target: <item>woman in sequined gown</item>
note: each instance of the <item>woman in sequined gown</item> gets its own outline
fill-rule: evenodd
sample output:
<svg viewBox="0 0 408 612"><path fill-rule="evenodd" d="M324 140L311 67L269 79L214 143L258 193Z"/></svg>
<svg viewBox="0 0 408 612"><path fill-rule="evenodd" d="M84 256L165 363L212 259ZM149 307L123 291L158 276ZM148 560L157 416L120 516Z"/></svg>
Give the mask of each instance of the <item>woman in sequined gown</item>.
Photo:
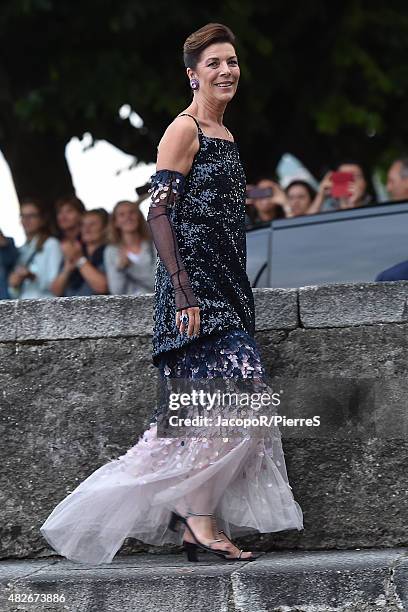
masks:
<svg viewBox="0 0 408 612"><path fill-rule="evenodd" d="M265 374L254 337L255 319L253 295L246 272L245 205L245 177L234 137L223 125L224 110L236 92L240 73L232 31L220 24L209 24L188 37L184 45L184 60L193 93L192 103L168 127L158 147L157 170L153 176L148 220L159 256L156 273L153 342L153 361L163 386L177 382L242 380L266 389ZM249 533L264 533L290 529L303 530L303 514L289 486L278 427L270 428L268 436L221 437L207 428L196 437L159 437L158 422L166 417L167 403L158 401L152 414L149 428L126 454L100 467L58 504L41 527L41 533L58 553L77 562L107 563L111 561L127 536L155 545L170 543L190 545L197 542L232 559L252 559L252 553L239 550L230 538ZM181 517L185 528L175 530L174 517Z"/></svg>

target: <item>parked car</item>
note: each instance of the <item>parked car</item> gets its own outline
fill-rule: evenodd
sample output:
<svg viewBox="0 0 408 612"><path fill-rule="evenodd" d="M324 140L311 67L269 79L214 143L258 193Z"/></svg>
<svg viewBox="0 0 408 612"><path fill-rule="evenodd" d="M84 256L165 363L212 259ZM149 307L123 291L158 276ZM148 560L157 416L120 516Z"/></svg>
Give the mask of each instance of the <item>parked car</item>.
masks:
<svg viewBox="0 0 408 612"><path fill-rule="evenodd" d="M358 208L278 220L247 230L247 271L252 287L280 287L284 288L336 283L374 281L378 273L400 262L408 259L408 202L389 202Z"/></svg>

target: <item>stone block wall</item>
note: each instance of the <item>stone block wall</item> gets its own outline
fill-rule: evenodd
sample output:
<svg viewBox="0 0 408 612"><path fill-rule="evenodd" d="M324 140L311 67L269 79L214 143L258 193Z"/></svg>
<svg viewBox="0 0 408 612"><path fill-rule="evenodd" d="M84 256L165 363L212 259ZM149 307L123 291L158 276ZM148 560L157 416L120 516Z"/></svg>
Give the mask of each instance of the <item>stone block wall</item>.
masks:
<svg viewBox="0 0 408 612"><path fill-rule="evenodd" d="M269 379L316 381L313 399L322 414L335 421L341 412L341 424L353 427L361 436L283 437L288 473L293 492L304 513L304 532L283 532L245 538L259 549L315 549L408 546L408 530L406 518L408 492L407 392L403 381L408 378L408 282L313 286L296 289L254 289L257 322L256 338ZM0 302L0 552L1 558L39 556L51 553L38 529L55 505L100 465L124 453L144 431L155 400L157 372L151 361L151 346L153 295L138 296L101 296ZM330 377L336 382L336 395L327 395L317 387ZM129 539L121 551L149 550L148 546Z"/></svg>

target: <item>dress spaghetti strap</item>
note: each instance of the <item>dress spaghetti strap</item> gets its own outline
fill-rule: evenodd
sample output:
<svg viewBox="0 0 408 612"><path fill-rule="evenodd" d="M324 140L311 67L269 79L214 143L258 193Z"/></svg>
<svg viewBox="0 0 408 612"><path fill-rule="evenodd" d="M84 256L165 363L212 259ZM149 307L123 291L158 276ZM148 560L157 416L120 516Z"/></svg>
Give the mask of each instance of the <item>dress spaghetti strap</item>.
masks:
<svg viewBox="0 0 408 612"><path fill-rule="evenodd" d="M192 118L196 124L196 125L198 129L198 133L202 135L203 135L202 129L201 128L196 118L193 116L187 113L183 113L183 114L178 115L178 117L184 116L188 116Z"/></svg>
<svg viewBox="0 0 408 612"><path fill-rule="evenodd" d="M179 115L176 117L187 116L188 116L192 118L196 124L196 127L197 125L199 135L205 136L199 124L199 123L195 117L187 113L183 113ZM233 137L230 131L224 126L225 129L229 136L230 135L233 139ZM214 137L218 140L223 140L225 139L221 139ZM231 140L231 142L236 142L233 140ZM209 138L213 138L211 137L206 137Z"/></svg>

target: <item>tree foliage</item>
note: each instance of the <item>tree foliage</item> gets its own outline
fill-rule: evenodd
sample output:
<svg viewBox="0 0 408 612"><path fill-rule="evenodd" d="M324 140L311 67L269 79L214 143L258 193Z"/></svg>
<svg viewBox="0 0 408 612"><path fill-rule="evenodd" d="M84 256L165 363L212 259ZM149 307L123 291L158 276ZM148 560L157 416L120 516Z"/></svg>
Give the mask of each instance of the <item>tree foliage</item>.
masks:
<svg viewBox="0 0 408 612"><path fill-rule="evenodd" d="M0 147L10 164L19 194L35 193L52 198L71 187L63 149L71 137L90 132L95 140L106 139L139 160L152 161L162 132L175 115L189 104L190 94L181 56L182 44L188 34L211 20L228 24L237 35L241 77L238 94L227 110L225 123L235 134L249 179L272 171L281 154L287 150L300 157L317 175L341 157L359 158L371 165L382 165L406 149L408 138L405 105L408 89L408 68L405 60L408 49L408 12L403 1L382 2L357 0L304 2L229 0L221 4L210 1L202 3L126 0L84 0L80 3L64 0L5 0L0 15L1 50L0 65ZM118 117L118 108L126 102L144 119L144 127L138 130Z"/></svg>

